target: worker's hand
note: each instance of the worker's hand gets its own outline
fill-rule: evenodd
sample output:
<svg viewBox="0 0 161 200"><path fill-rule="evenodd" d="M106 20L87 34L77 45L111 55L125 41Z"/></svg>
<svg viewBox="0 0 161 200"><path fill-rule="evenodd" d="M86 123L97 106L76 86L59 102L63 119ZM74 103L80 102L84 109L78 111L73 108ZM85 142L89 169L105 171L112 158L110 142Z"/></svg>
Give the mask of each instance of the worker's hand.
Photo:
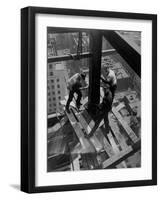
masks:
<svg viewBox="0 0 161 200"><path fill-rule="evenodd" d="M101 75L100 79L103 80L104 80L104 77Z"/></svg>
<svg viewBox="0 0 161 200"><path fill-rule="evenodd" d="M87 86L79 88L81 89L79 90L87 89L88 88L88 84Z"/></svg>
<svg viewBox="0 0 161 200"><path fill-rule="evenodd" d="M68 83L67 88L69 90L71 90L71 87Z"/></svg>

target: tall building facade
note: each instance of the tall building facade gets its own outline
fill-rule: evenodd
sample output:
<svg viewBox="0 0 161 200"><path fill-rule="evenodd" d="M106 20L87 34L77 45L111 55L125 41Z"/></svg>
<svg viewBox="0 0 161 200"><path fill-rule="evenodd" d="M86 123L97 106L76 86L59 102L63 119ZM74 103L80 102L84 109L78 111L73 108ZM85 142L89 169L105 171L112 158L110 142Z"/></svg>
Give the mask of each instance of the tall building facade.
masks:
<svg viewBox="0 0 161 200"><path fill-rule="evenodd" d="M48 64L48 82L47 86L48 106L48 114L59 112L62 112L63 110L62 106L60 103L60 101L65 99L65 97L67 94L67 85L66 83L68 79L68 75L66 67L64 62L59 62L61 63L52 63Z"/></svg>

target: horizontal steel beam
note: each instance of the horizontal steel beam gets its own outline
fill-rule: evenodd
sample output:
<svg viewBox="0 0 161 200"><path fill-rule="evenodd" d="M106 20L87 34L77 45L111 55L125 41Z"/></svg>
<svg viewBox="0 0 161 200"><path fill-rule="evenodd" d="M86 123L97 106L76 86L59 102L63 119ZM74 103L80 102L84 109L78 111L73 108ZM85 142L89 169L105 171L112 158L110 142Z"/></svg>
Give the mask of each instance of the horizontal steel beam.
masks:
<svg viewBox="0 0 161 200"><path fill-rule="evenodd" d="M59 34L63 33L61 34L66 33L72 33L81 32L79 31L84 32L88 33L90 31L87 29L73 28L67 28L53 27L48 27L47 30L48 34L57 34L61 33Z"/></svg>
<svg viewBox="0 0 161 200"><path fill-rule="evenodd" d="M58 56L48 57L48 63L63 61L72 60L76 60L78 59L78 55L76 54L69 54L71 55L66 55ZM102 56L112 55L112 54L116 53L116 50L114 49L110 49L108 50L103 50L102 52ZM88 52L86 52L82 53L79 57L79 59L81 59L88 58L92 56L92 53Z"/></svg>

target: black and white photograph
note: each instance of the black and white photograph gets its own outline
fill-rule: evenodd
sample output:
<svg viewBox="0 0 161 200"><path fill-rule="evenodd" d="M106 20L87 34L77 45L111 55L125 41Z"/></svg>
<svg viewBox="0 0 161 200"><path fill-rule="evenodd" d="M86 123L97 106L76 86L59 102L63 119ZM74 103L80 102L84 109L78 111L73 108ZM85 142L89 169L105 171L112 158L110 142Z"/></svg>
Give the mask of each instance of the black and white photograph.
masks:
<svg viewBox="0 0 161 200"><path fill-rule="evenodd" d="M21 66L21 77L22 82L21 97L22 104L21 109L22 118L21 139L21 186L23 192L45 192L110 188L121 187L153 185L157 185L157 106L156 102L157 88L156 64L157 20L157 15L133 13L64 9L37 7L27 7L22 10L21 31L22 29L21 50L22 59Z"/></svg>
<svg viewBox="0 0 161 200"><path fill-rule="evenodd" d="M140 168L142 163L141 140L142 138L141 127L141 54L142 36L141 31L83 29L71 28L47 27L47 81L46 85L47 89L47 142L47 172L74 171L112 169Z"/></svg>

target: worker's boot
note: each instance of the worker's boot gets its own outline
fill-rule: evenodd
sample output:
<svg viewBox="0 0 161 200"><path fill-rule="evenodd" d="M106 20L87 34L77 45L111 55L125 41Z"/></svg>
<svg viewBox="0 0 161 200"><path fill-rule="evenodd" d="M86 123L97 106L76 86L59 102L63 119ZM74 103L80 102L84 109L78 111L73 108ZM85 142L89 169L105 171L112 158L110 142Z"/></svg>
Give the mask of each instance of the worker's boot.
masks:
<svg viewBox="0 0 161 200"><path fill-rule="evenodd" d="M66 110L69 115L70 113L70 111L69 106L66 106Z"/></svg>
<svg viewBox="0 0 161 200"><path fill-rule="evenodd" d="M82 104L81 103L77 103L76 105L78 110L79 110Z"/></svg>

